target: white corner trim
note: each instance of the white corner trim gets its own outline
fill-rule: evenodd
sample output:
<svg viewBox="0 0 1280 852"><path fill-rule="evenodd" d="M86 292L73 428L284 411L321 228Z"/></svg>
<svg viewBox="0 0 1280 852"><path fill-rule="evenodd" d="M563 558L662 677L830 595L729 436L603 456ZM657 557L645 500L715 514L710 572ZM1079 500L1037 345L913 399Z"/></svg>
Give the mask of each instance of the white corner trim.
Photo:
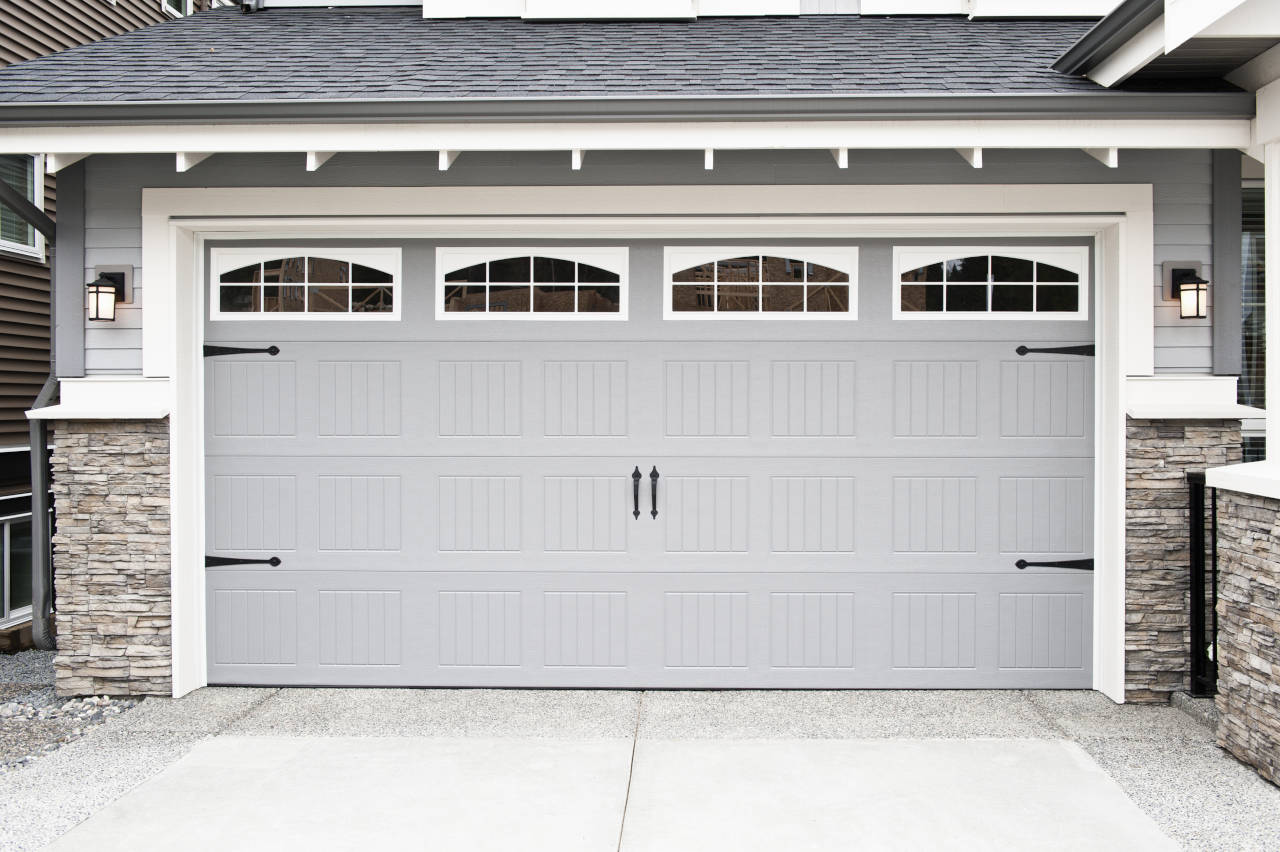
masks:
<svg viewBox="0 0 1280 852"><path fill-rule="evenodd" d="M1280 462L1270 460L1213 468L1206 470L1206 485L1213 487L1261 497L1280 499Z"/></svg>
<svg viewBox="0 0 1280 852"><path fill-rule="evenodd" d="M128 376L102 376L85 378L63 379L59 381L61 401L56 405L26 412L29 420L99 420L161 419L168 416L171 410L171 382L167 379L147 378Z"/></svg>

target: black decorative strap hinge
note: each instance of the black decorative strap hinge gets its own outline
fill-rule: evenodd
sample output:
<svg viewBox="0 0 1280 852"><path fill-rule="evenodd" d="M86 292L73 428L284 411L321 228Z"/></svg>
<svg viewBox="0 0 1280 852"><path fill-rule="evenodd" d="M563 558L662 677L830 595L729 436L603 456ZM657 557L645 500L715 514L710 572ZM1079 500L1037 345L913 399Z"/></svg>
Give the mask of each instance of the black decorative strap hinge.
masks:
<svg viewBox="0 0 1280 852"><path fill-rule="evenodd" d="M206 555L205 560L205 567L220 567L236 565L249 565L262 564L276 567L282 564L282 560L276 556L264 559L258 558L245 558L210 556Z"/></svg>
<svg viewBox="0 0 1280 852"><path fill-rule="evenodd" d="M1047 354L1059 354L1078 355L1092 357L1096 355L1095 344L1040 348L1033 348L1022 345L1018 346L1015 351L1020 356L1025 356L1032 353Z"/></svg>
<svg viewBox="0 0 1280 852"><path fill-rule="evenodd" d="M1024 570L1029 567L1036 567L1059 568L1088 571L1094 571L1094 558L1084 559L1042 562L1029 562L1024 559L1020 559L1015 562L1016 567L1020 570Z"/></svg>
<svg viewBox="0 0 1280 852"><path fill-rule="evenodd" d="M210 357L243 354L266 354L274 357L279 354L280 348L274 345L263 348L249 348L212 345L206 344L203 348L203 357Z"/></svg>

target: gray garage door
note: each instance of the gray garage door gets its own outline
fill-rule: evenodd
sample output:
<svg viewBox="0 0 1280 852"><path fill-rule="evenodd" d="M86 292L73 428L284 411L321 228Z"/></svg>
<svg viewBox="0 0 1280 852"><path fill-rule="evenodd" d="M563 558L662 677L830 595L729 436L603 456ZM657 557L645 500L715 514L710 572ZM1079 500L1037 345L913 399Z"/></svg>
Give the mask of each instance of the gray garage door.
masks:
<svg viewBox="0 0 1280 852"><path fill-rule="evenodd" d="M732 687L1087 687L1091 685L1092 575L1079 561L1092 557L1093 359L1077 352L1015 352L1019 345L1058 350L1090 343L1092 322L1075 319L896 320L891 246L863 242L858 320L725 322L664 319L663 248L645 244L630 246L628 318L558 322L438 319L433 247L405 244L398 320L221 318L208 321L206 370L208 662L212 684ZM257 298L281 308L288 288L249 289L226 298ZM377 300L376 274L368 286L350 285L347 300ZM312 288L311 299L343 299L339 289Z"/></svg>

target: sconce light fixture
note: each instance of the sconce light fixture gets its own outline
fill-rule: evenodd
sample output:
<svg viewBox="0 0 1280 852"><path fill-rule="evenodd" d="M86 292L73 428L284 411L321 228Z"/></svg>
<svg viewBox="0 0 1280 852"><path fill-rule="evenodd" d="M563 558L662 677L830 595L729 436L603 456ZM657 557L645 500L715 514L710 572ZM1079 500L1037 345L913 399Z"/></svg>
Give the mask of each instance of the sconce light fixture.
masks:
<svg viewBox="0 0 1280 852"><path fill-rule="evenodd" d="M1208 290L1209 282L1198 274L1192 273L1180 278L1177 282L1177 289L1180 305L1180 317L1186 319L1207 317L1208 302Z"/></svg>
<svg viewBox="0 0 1280 852"><path fill-rule="evenodd" d="M123 281L118 282L113 280L106 274L101 274L93 281L87 284L88 308L88 320L109 322L116 320L116 308L117 302L122 300Z"/></svg>

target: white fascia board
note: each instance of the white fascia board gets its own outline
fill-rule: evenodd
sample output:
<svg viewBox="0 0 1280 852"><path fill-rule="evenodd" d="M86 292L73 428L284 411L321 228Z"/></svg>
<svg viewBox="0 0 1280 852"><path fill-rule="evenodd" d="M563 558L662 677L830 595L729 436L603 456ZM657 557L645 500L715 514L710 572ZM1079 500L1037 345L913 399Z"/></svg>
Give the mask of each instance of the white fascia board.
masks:
<svg viewBox="0 0 1280 852"><path fill-rule="evenodd" d="M1202 38L1251 38L1280 37L1280 6L1272 0L1245 0L1245 2L1230 10L1200 32L1197 37Z"/></svg>
<svg viewBox="0 0 1280 852"><path fill-rule="evenodd" d="M1164 33L1165 51L1170 52L1194 37L1198 36L1239 7L1243 6L1249 0L1165 0L1164 20Z"/></svg>
<svg viewBox="0 0 1280 852"><path fill-rule="evenodd" d="M1280 140L1280 81L1275 81L1259 89L1256 94L1257 116L1253 123L1254 137L1247 149L1259 149L1263 146ZM1258 159L1255 151L1250 151L1250 155Z"/></svg>
<svg viewBox="0 0 1280 852"><path fill-rule="evenodd" d="M1123 82L1165 52L1165 40L1163 19L1157 19L1123 45L1114 51L1103 61L1089 71L1086 76L1103 86L1111 87Z"/></svg>
<svg viewBox="0 0 1280 852"><path fill-rule="evenodd" d="M970 18L997 17L1033 17L1040 18L1063 17L1104 17L1117 7L1119 0L1073 0L1066 2L1059 0L971 0Z"/></svg>
<svg viewBox="0 0 1280 852"><path fill-rule="evenodd" d="M971 0L861 0L861 15L921 15L944 14L967 14L970 10Z"/></svg>
<svg viewBox="0 0 1280 852"><path fill-rule="evenodd" d="M599 0L525 0L523 17L527 19L561 20L626 19L668 19L687 20L697 17L696 0L613 0L606 2Z"/></svg>
<svg viewBox="0 0 1280 852"><path fill-rule="evenodd" d="M0 127L0 153L22 154L33 149L51 153L166 153L199 150L208 152L403 151L450 150L454 151L687 150L763 150L1005 148L1019 149L1112 148L1182 149L1247 148L1254 142L1249 119L1215 119L951 120L698 122L465 123L202 124L33 127Z"/></svg>
<svg viewBox="0 0 1280 852"><path fill-rule="evenodd" d="M523 16L526 0L421 0L424 18L513 17L517 18Z"/></svg>
<svg viewBox="0 0 1280 852"><path fill-rule="evenodd" d="M1226 80L1239 87L1248 91L1256 91L1280 78L1280 45L1259 55L1252 60L1226 75Z"/></svg>

